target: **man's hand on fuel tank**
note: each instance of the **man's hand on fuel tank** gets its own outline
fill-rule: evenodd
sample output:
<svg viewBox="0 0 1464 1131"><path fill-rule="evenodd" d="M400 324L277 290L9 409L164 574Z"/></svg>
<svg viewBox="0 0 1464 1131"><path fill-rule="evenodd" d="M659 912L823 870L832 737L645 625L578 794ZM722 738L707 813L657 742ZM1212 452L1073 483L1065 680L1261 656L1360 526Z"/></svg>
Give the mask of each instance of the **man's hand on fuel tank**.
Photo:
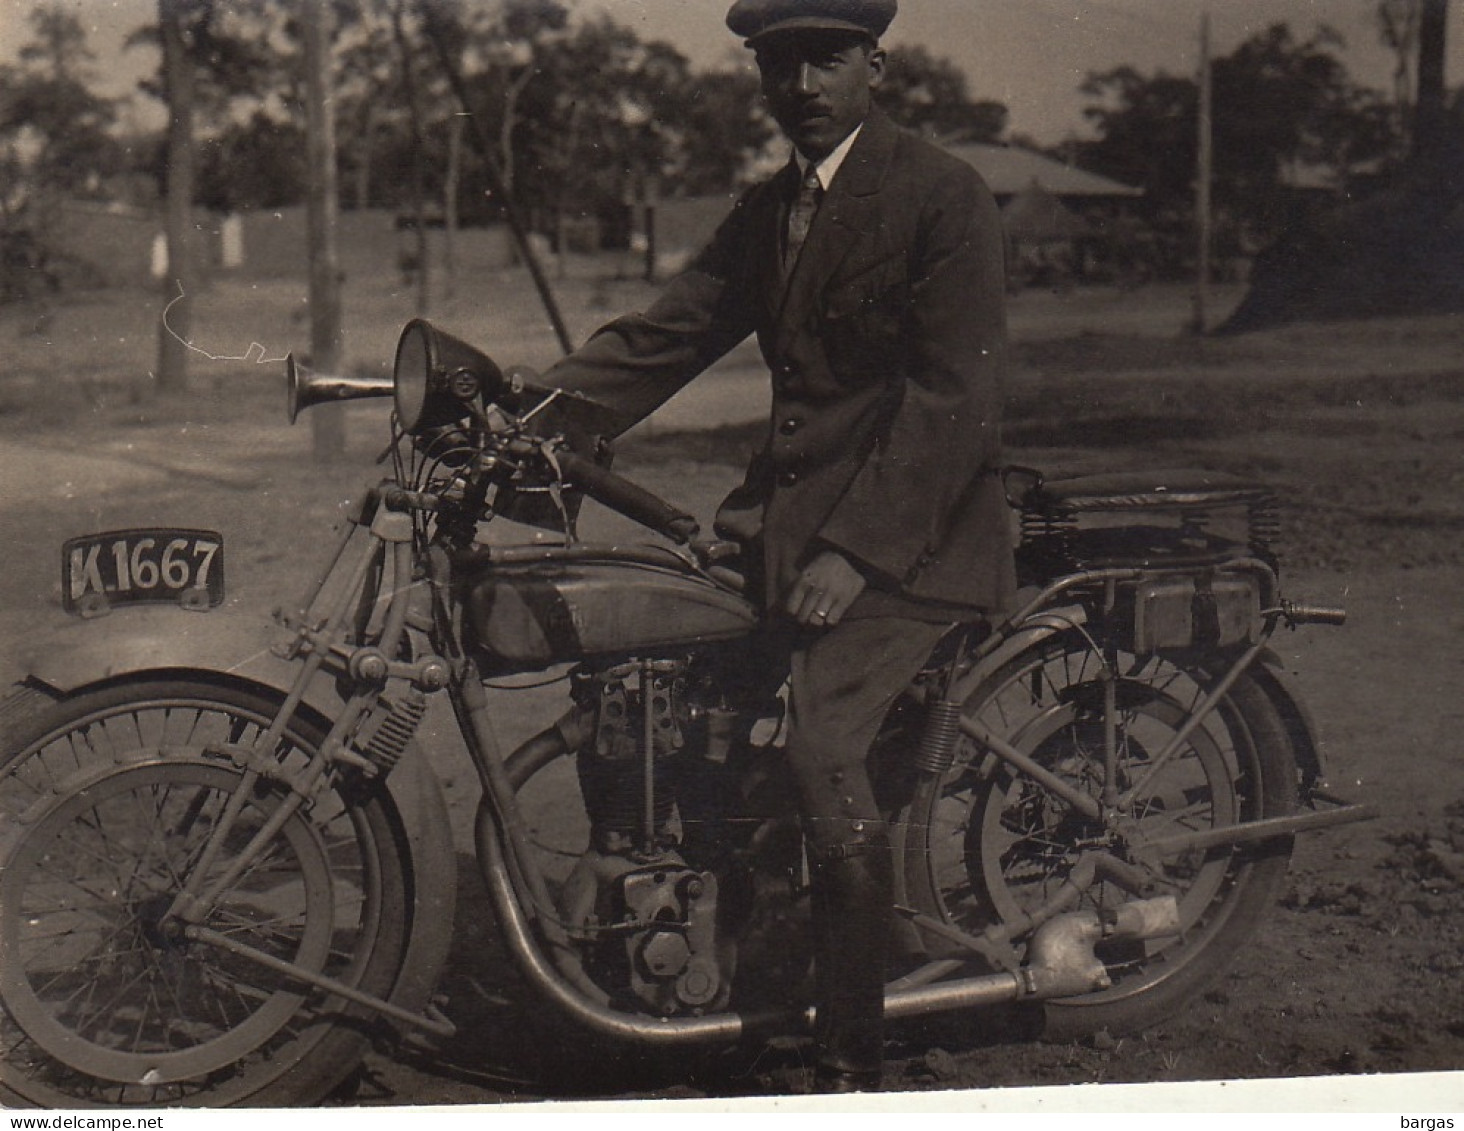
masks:
<svg viewBox="0 0 1464 1131"><path fill-rule="evenodd" d="M832 550L825 550L817 555L802 571L792 587L785 604L786 611L800 624L810 627L829 627L837 624L866 586L866 580L862 573L842 555Z"/></svg>

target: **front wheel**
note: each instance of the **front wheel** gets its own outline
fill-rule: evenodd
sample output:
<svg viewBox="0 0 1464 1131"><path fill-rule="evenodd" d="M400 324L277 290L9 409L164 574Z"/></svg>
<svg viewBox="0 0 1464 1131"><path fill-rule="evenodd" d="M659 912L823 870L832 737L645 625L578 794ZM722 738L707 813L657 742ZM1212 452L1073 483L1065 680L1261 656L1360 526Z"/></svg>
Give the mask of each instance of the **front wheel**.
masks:
<svg viewBox="0 0 1464 1131"><path fill-rule="evenodd" d="M313 757L325 735L316 720L296 720L272 752L272 769L248 790L234 756L253 747L270 724L279 699L256 689L199 679L124 683L28 710L0 754L0 1026L0 1102L63 1108L99 1105L275 1106L316 1104L356 1066L368 1046L371 1018L301 980L295 970L320 974L384 997L397 977L409 928L408 867L397 815L382 791L339 779L287 816L291 777ZM172 911L180 887L201 868L205 888L219 887L197 931L187 933ZM230 807L238 811L229 835L207 861L205 847ZM244 868L227 871L250 841L257 841Z"/></svg>
<svg viewBox="0 0 1464 1131"><path fill-rule="evenodd" d="M1086 816L1060 795L967 740L949 773L921 777L906 822L907 889L915 906L975 936L994 926L1015 924L1053 901L1086 856L1103 855L1118 860L1125 878L1143 877L1147 896L1175 896L1182 930L1172 937L1098 947L1113 983L1109 989L1044 1004L1045 1034L1060 1040L1099 1031L1136 1032L1166 1019L1213 981L1248 940L1280 892L1291 850L1290 837L1241 846L1159 852L1144 849L1146 842L1292 812L1297 802L1293 750L1282 720L1258 685L1243 675L1205 720L1190 730L1192 715L1218 677L1203 663L1119 654L1108 680L1091 638L1077 632L1054 635L1024 650L978 684L962 710L1080 793L1098 800L1112 762L1119 791L1137 790L1123 813L1107 823ZM1138 897L1102 870L1070 908L1102 910Z"/></svg>

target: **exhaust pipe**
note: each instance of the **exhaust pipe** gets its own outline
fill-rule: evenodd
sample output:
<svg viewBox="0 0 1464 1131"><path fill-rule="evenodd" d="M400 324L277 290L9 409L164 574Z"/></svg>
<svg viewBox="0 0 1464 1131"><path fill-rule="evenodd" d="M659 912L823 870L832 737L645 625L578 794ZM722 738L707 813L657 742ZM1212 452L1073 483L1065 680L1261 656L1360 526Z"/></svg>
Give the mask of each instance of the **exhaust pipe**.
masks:
<svg viewBox="0 0 1464 1131"><path fill-rule="evenodd" d="M1139 940L1178 935L1181 926L1175 897L1166 896L1127 903L1109 912L1082 911L1060 914L1042 925L1032 937L1027 965L1016 971L900 989L886 993L886 1017L898 1019L1013 1002L1075 996L1107 988L1111 983L1103 963L1094 955L1094 947L1104 940ZM623 1012L587 998L559 974L540 948L510 879L502 843L486 806L481 806L475 831L484 880L511 952L534 989L574 1021L604 1038L665 1048L700 1043L732 1043L755 1034L767 1036L812 1029L814 1009L769 1011L747 1014L726 1013L696 1017L661 1018Z"/></svg>
<svg viewBox="0 0 1464 1131"><path fill-rule="evenodd" d="M1105 940L1141 940L1178 935L1180 928L1178 905L1173 895L1126 903L1110 912L1081 911L1061 914L1045 922L1034 934L1028 950L1028 962L1020 970L948 982L941 982L888 994L886 1001L886 1016L895 1020L934 1013L1026 1001L1037 1001L1077 996L1111 987L1111 980L1103 963L1095 956L1094 947Z"/></svg>

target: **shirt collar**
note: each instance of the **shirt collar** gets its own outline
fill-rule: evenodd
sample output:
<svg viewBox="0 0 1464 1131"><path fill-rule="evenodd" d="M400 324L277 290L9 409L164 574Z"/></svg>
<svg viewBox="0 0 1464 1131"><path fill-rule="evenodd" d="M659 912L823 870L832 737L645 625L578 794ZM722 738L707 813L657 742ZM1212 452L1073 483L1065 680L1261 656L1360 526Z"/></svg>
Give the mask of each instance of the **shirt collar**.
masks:
<svg viewBox="0 0 1464 1131"><path fill-rule="evenodd" d="M794 157L801 178L806 176L810 165L814 165L823 191L828 191L836 175L860 133L863 127L862 122L841 142L839 146L820 162L812 163L795 150Z"/></svg>

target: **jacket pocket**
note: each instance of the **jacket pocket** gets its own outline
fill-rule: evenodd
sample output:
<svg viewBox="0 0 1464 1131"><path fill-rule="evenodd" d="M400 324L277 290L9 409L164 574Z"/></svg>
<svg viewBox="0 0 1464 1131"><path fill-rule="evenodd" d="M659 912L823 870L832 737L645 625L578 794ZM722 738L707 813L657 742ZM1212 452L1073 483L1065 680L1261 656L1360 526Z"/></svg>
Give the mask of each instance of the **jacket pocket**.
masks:
<svg viewBox="0 0 1464 1131"><path fill-rule="evenodd" d="M840 289L829 296L829 304L820 334L834 369L845 380L854 379L862 383L872 378L888 379L900 370L911 289L901 277L878 287L864 284L875 282L875 276L870 275L858 285Z"/></svg>
<svg viewBox="0 0 1464 1131"><path fill-rule="evenodd" d="M836 321L858 318L872 312L901 313L910 293L909 281L904 256L897 253L880 258L866 264L855 265L852 272L845 273L831 282L825 294L824 310L826 318Z"/></svg>

